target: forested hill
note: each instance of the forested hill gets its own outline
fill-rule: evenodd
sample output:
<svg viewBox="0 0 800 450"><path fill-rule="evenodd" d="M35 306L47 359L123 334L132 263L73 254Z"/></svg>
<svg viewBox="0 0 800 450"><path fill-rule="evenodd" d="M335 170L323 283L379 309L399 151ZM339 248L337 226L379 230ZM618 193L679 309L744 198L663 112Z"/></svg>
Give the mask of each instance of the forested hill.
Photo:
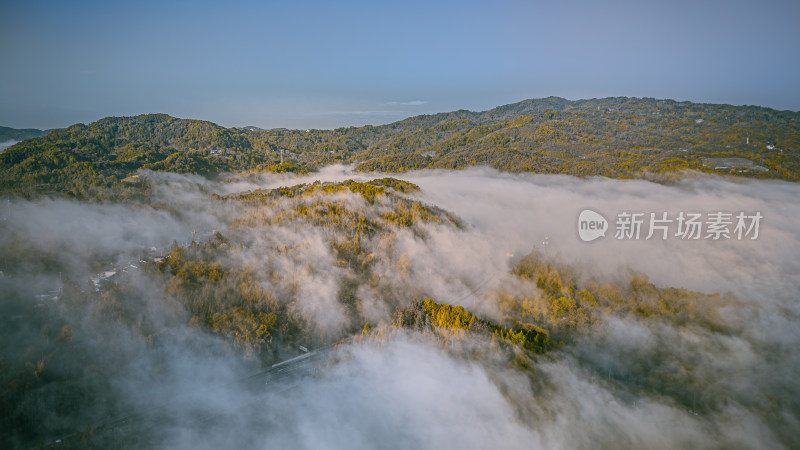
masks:
<svg viewBox="0 0 800 450"><path fill-rule="evenodd" d="M243 171L309 171L335 162L354 163L359 170L394 172L426 168L459 169L480 164L511 172L565 173L581 176L599 175L618 178L653 177L664 180L671 172L690 169L742 176L800 181L800 113L749 106L735 106L620 97L573 101L551 97L502 106L483 112L460 111L414 117L387 125L341 128L334 130L261 130L254 127L225 128L206 121L179 119L163 114L105 118L89 125L79 124L20 142L0 154L0 191L28 196L49 193L90 196L99 191L121 187L140 169L194 173L206 176Z"/></svg>
<svg viewBox="0 0 800 450"><path fill-rule="evenodd" d="M18 129L0 126L0 143L11 141L20 141L44 135L52 131L53 130L27 129Z"/></svg>

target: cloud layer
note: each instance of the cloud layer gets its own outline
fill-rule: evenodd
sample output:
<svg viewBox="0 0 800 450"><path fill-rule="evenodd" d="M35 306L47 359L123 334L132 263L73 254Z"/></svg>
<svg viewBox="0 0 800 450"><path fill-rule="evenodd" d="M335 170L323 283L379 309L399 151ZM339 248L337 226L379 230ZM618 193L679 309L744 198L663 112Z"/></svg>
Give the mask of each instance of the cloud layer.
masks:
<svg viewBox="0 0 800 450"><path fill-rule="evenodd" d="M494 319L502 318L496 292L532 293L537 287L508 273L513 264L535 247L553 260L572 265L581 278L615 279L628 276L628 269L644 272L655 285L682 287L707 293L733 293L738 300L720 304L724 332L609 314L576 342L535 362L535 377L486 357L472 360L457 348L444 349L436 338L394 331L383 337L346 345L312 377L279 389L267 389L263 396L248 402L249 393L221 383L254 370L251 363L213 351L197 353L197 346L222 347L217 339L178 325L181 317L154 279L132 279L149 300L142 306L144 315L159 314L174 337L157 351L134 341L114 340L135 370L120 374L112 382L126 407L145 412L156 400L175 419L152 433L162 447L357 448L487 448L778 448L796 445L800 391L794 378L800 367L797 295L800 290L799 185L779 182L745 181L691 175L674 185L560 176L502 174L486 168L454 172L411 172L399 177L418 184L423 190L408 195L454 212L466 227L425 224L414 230L398 230L375 244L374 278L355 289L355 314L337 300L342 285L357 278L350 268L337 263L325 230L299 224L231 230L232 220L247 213L242 205L209 201L209 192L224 194L321 180L368 179L380 174L353 174L347 167L335 166L307 176L267 175L233 183L211 183L199 178L151 173L155 193L150 205L91 205L67 201L15 202L4 224L4 246L15 242L32 251L50 254L73 274L92 274L98 260L131 254L141 248L206 236L214 230L245 243L227 262L253 268L254 276L314 326L315 343L342 336L355 325L352 314L373 324L388 323L395 306L407 306L413 297L433 297ZM758 240L614 240L612 234L591 244L578 239L577 216L586 207L612 218L622 211L669 212L759 211L764 217ZM697 398L697 412L675 403L668 390L653 391L643 375L647 371L663 374L680 391L686 379L701 380L705 398ZM3 278L5 292L36 294L56 284L54 272L38 268ZM189 417L192 408L218 414L215 427L200 425ZM491 356L490 343L477 340L468 346ZM365 204L357 195L341 194L355 209ZM276 254L276 246L288 246L293 250Z"/></svg>

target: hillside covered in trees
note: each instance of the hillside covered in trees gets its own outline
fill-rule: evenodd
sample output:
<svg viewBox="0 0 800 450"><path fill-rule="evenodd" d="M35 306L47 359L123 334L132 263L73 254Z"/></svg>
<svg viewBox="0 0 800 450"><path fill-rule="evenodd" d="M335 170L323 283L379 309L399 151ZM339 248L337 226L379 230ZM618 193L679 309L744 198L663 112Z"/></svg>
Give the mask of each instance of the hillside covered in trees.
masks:
<svg viewBox="0 0 800 450"><path fill-rule="evenodd" d="M136 189L136 172L141 169L197 174L213 178L222 174L270 172L309 172L334 163L354 164L359 171L401 172L427 168L460 169L472 166L487 166L510 172L560 173L581 176L669 179L671 173L687 169L740 176L798 181L800 177L800 113L759 107L721 105L623 97L572 101L554 97L521 101L482 112L460 111L414 117L387 125L341 128L333 130L263 130L252 128L225 128L206 121L173 118L164 114L105 118L88 125L78 124L18 143L0 154L0 192L27 196L54 193L82 197L113 195Z"/></svg>

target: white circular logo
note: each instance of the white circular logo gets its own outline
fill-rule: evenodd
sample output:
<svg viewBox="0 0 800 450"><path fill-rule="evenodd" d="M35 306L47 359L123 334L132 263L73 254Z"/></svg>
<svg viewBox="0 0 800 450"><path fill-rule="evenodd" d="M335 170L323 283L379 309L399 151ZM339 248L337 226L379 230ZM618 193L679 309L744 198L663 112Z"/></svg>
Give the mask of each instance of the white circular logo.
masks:
<svg viewBox="0 0 800 450"><path fill-rule="evenodd" d="M590 242L601 237L604 237L608 227L608 221L600 214L590 209L586 209L580 212L578 220L578 229L579 237L585 242Z"/></svg>

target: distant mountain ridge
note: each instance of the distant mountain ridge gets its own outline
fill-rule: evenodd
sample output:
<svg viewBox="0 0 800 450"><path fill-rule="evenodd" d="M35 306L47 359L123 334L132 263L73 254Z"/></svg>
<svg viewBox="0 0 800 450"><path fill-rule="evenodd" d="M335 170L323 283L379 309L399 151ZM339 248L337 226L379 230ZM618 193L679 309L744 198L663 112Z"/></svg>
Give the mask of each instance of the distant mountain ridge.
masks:
<svg viewBox="0 0 800 450"><path fill-rule="evenodd" d="M43 130L30 128L26 129L18 129L0 126L0 143L11 141L20 141L45 135L51 132L53 130Z"/></svg>
<svg viewBox="0 0 800 450"><path fill-rule="evenodd" d="M44 193L90 196L99 191L120 186L120 181L143 169L216 176L223 173L309 171L337 162L355 164L358 170L392 172L429 168L454 169L483 165L510 172L560 173L581 176L603 176L621 178L669 178L671 173L687 169L752 177L800 181L800 113L759 107L722 105L622 97L573 101L555 97L522 101L480 112L462 110L412 117L386 125L341 128L333 130L262 130L255 127L225 128L208 121L175 118L165 114L148 114L131 117L107 117L88 125L78 124L15 144L0 155L0 191L34 196ZM743 164L714 164L721 158Z"/></svg>

